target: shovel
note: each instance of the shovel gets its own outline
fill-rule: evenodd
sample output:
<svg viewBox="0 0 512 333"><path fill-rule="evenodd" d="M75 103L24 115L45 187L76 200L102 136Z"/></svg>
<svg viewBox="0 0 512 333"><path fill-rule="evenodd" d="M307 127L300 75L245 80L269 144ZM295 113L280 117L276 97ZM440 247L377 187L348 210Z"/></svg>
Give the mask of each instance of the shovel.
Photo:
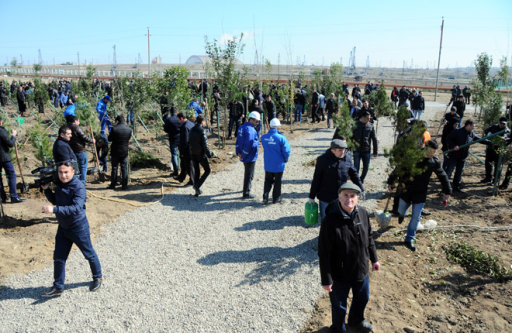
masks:
<svg viewBox="0 0 512 333"><path fill-rule="evenodd" d="M96 148L94 145L93 149L94 153L95 167L91 169L91 174L94 173L98 173L100 182L104 182L105 180L105 176L102 170L99 169L99 160ZM94 138L94 134L92 128L92 124L90 124L90 127L91 137Z"/></svg>
<svg viewBox="0 0 512 333"><path fill-rule="evenodd" d="M386 228L389 224L392 216L391 214L387 212L390 200L392 196L393 195L389 195L388 199L387 199L384 211L377 211L375 216L379 226L381 229Z"/></svg>
<svg viewBox="0 0 512 333"><path fill-rule="evenodd" d="M24 178L19 160L18 154L17 143L15 143L15 152L17 163L22 181L22 193L27 193L29 189L29 185L25 183Z"/></svg>

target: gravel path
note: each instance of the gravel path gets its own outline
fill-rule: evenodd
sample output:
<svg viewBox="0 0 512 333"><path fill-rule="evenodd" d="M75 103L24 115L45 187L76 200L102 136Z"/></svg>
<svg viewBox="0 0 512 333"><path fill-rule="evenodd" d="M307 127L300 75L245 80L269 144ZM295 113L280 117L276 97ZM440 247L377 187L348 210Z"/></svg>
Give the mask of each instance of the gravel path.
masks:
<svg viewBox="0 0 512 333"><path fill-rule="evenodd" d="M179 188L156 205L137 209L120 217L116 222L106 226L105 231L96 241L95 246L103 267L104 285L97 293L89 293L90 269L79 251L73 251L68 261L67 269L66 290L60 298L48 300L39 297L51 284L53 277L53 267L25 275L10 277L0 289L0 332L69 332L73 331L102 332L243 332L297 332L309 317L317 299L323 292L319 284L318 263L316 249L317 227L305 227L303 212L314 168L305 165L324 151L329 146L332 130L320 129L291 142L292 154L283 178L283 204L263 206L261 200L264 177L262 154L257 164L253 190L258 199L245 201L241 199L243 164L236 163L208 178L203 187L203 195L198 198L192 196L192 188ZM373 212L384 188L386 160L381 154L377 159L372 159L370 171L366 181L367 195L362 204ZM381 119L378 132L381 153L392 144L392 129L389 121Z"/></svg>

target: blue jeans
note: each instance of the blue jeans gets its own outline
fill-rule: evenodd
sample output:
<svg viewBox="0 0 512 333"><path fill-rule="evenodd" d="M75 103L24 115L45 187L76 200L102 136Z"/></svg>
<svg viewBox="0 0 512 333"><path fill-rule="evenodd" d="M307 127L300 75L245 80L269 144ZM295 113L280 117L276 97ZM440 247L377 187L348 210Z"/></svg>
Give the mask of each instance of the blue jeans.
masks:
<svg viewBox="0 0 512 333"><path fill-rule="evenodd" d="M177 173L179 168L178 153L178 142L170 142L171 161L171 165L174 173Z"/></svg>
<svg viewBox="0 0 512 333"><path fill-rule="evenodd" d="M126 122L132 126L134 125L135 120L134 116L134 112L133 108L129 107L127 107L128 115L127 113L127 118ZM110 130L109 128L109 132L110 134Z"/></svg>
<svg viewBox="0 0 512 333"><path fill-rule="evenodd" d="M320 223L322 222L326 215L326 209L329 203L330 202L327 202L319 200L319 207L320 219Z"/></svg>
<svg viewBox="0 0 512 333"><path fill-rule="evenodd" d="M371 153L369 151L367 152L353 151L353 156L354 166L357 172L359 173L360 165L360 161L362 158L363 164L363 170L360 177L362 183L363 182L367 174L369 167L370 161L370 157Z"/></svg>
<svg viewBox="0 0 512 333"><path fill-rule="evenodd" d="M331 332L346 332L345 318L347 311L347 300L350 289L352 289L353 297L347 323L350 326L354 326L364 321L364 311L369 299L369 277L367 276L363 281L350 283L344 282L334 281L332 287L332 292L329 293L331 303L332 321Z"/></svg>
<svg viewBox="0 0 512 333"><path fill-rule="evenodd" d="M414 240L419 222L421 217L421 213L425 204L424 202L422 203L412 204L412 211L411 219L408 225L407 232L405 239L405 241L410 242ZM399 199L399 203L398 212L400 216L406 216L408 212L409 207L411 204L406 202L402 199Z"/></svg>
<svg viewBox="0 0 512 333"><path fill-rule="evenodd" d="M79 153L75 153L80 174L79 176L80 182L81 180L83 184L85 184L88 164L88 157L86 152L83 152Z"/></svg>
<svg viewBox="0 0 512 333"><path fill-rule="evenodd" d="M460 184L462 175L465 165L465 159L460 159L448 158L445 156L445 162L443 166L445 171L447 174L449 179L450 179L453 171L455 169L454 179L453 177L452 185L454 189L460 189Z"/></svg>
<svg viewBox="0 0 512 333"><path fill-rule="evenodd" d="M297 121L300 122L302 121L302 115L303 107L305 107L301 104L297 104L296 106L295 104L294 115L294 121L297 122Z"/></svg>
<svg viewBox="0 0 512 333"><path fill-rule="evenodd" d="M11 199L15 199L19 197L18 196L16 190L16 175L12 161L6 161L8 162L3 162L1 163L1 167L5 170L7 181L8 181L9 191ZM0 188L3 194L3 183L1 175L0 177Z"/></svg>
<svg viewBox="0 0 512 333"><path fill-rule="evenodd" d="M414 119L415 118L419 120L421 119L422 111L423 110L413 110L414 115Z"/></svg>
<svg viewBox="0 0 512 333"><path fill-rule="evenodd" d="M65 265L73 243L79 248L84 256L89 262L92 273L94 279L102 277L101 266L97 255L92 245L90 236L89 225L86 219L85 223L76 229L72 229L70 230L59 227L55 238L54 265L54 287L60 290L64 290L65 272Z"/></svg>

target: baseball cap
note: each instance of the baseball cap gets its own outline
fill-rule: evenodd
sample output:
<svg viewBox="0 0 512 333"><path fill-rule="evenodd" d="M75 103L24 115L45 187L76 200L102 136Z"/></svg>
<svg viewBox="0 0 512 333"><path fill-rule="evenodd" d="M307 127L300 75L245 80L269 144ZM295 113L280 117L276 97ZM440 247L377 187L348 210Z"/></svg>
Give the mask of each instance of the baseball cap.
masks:
<svg viewBox="0 0 512 333"><path fill-rule="evenodd" d="M278 120L280 119L274 118L270 121L270 127L273 128L279 128L281 125L280 121Z"/></svg>
<svg viewBox="0 0 512 333"><path fill-rule="evenodd" d="M338 192L339 193L344 190L352 190L358 192L356 193L361 193L361 191L360 187L351 182L347 182L343 184L342 184L339 189Z"/></svg>
<svg viewBox="0 0 512 333"><path fill-rule="evenodd" d="M256 120L260 121L260 113L256 111L254 111L249 114L249 118L252 118Z"/></svg>
<svg viewBox="0 0 512 333"><path fill-rule="evenodd" d="M347 143L344 141L339 139L335 139L331 141L330 148L345 148L346 150L347 146Z"/></svg>

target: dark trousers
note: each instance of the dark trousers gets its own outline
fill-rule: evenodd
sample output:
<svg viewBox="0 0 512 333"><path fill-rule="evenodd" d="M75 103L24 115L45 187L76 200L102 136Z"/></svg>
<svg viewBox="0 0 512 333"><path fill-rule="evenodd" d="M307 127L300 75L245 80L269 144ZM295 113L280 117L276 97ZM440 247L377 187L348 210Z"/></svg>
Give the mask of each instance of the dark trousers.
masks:
<svg viewBox="0 0 512 333"><path fill-rule="evenodd" d="M235 118L231 117L229 118L228 131L228 137L231 138L232 136L233 125L235 125L235 137L237 136L239 127L241 126L241 119L239 118Z"/></svg>
<svg viewBox="0 0 512 333"><path fill-rule="evenodd" d="M119 165L121 166L121 180L122 188L127 188L128 180L128 155L122 158L114 155L113 154L111 162L112 163L111 180L111 187L115 187L117 181L117 177Z"/></svg>
<svg viewBox="0 0 512 333"><path fill-rule="evenodd" d="M194 184L194 188L199 189L205 181L209 175L211 171L208 160L206 157L192 157L191 162L192 160L192 166L190 174ZM200 166L203 168L204 172L200 177Z"/></svg>
<svg viewBox="0 0 512 333"><path fill-rule="evenodd" d="M256 162L244 162L244 170L243 191L243 195L249 195L251 190L251 185L254 175L255 166Z"/></svg>
<svg viewBox="0 0 512 333"><path fill-rule="evenodd" d="M317 105L313 105L312 108L312 123L316 121L319 122L321 121L320 110L319 106Z"/></svg>
<svg viewBox="0 0 512 333"><path fill-rule="evenodd" d="M102 277L101 266L97 255L91 243L89 227L87 219L79 228L70 230L64 229L60 227L58 228L55 240L54 263L54 287L60 290L64 290L65 272L65 265L73 243L79 248L84 256L89 262L92 274L94 279Z"/></svg>
<svg viewBox="0 0 512 333"><path fill-rule="evenodd" d="M462 175L465 165L465 157L464 159L460 159L448 158L444 157L446 158L446 162L443 166L445 171L447 174L449 179L450 179L453 171L455 170L454 179L453 177L452 185L453 189L459 189L460 191L460 184Z"/></svg>
<svg viewBox="0 0 512 333"><path fill-rule="evenodd" d="M183 182L188 174L190 177L190 181L194 181L192 179L191 170L192 166L191 165L191 158L189 154L181 154L181 151L180 154L180 173L178 177L178 181Z"/></svg>
<svg viewBox="0 0 512 333"><path fill-rule="evenodd" d="M493 163L494 165L494 170L496 170L497 166L498 159L498 155L492 146L491 148L486 149L485 162L485 178L488 179L492 179L493 177Z"/></svg>
<svg viewBox="0 0 512 333"><path fill-rule="evenodd" d="M6 161L8 162L3 162L1 163L1 167L5 170L7 181L8 181L9 191L11 199L19 198L18 197L16 190L16 176L14 168L12 161ZM0 193L2 200L6 199L6 195L4 189L2 178L0 175Z"/></svg>
<svg viewBox="0 0 512 333"><path fill-rule="evenodd" d="M271 190L273 185L272 199L273 198L274 203L280 198L281 194L281 184L283 173L283 172L274 173L272 172L265 172L264 190L264 194L263 195L264 199L268 199L270 190Z"/></svg>
<svg viewBox="0 0 512 333"><path fill-rule="evenodd" d="M363 170L360 177L361 181L363 183L369 169L370 159L371 152L366 152L354 151L353 156L354 166L357 172L359 173L361 159L363 163Z"/></svg>
<svg viewBox="0 0 512 333"><path fill-rule="evenodd" d="M512 162L509 162L505 176L503 182L501 186L506 189L509 186L512 175Z"/></svg>
<svg viewBox="0 0 512 333"><path fill-rule="evenodd" d="M332 321L331 332L346 332L345 318L347 311L347 300L350 289L352 289L353 297L349 314L348 321L348 326L354 326L360 323L364 320L364 311L369 299L369 277L367 276L363 281L350 283L334 281L332 287L332 292L329 293L331 303L332 317Z"/></svg>

